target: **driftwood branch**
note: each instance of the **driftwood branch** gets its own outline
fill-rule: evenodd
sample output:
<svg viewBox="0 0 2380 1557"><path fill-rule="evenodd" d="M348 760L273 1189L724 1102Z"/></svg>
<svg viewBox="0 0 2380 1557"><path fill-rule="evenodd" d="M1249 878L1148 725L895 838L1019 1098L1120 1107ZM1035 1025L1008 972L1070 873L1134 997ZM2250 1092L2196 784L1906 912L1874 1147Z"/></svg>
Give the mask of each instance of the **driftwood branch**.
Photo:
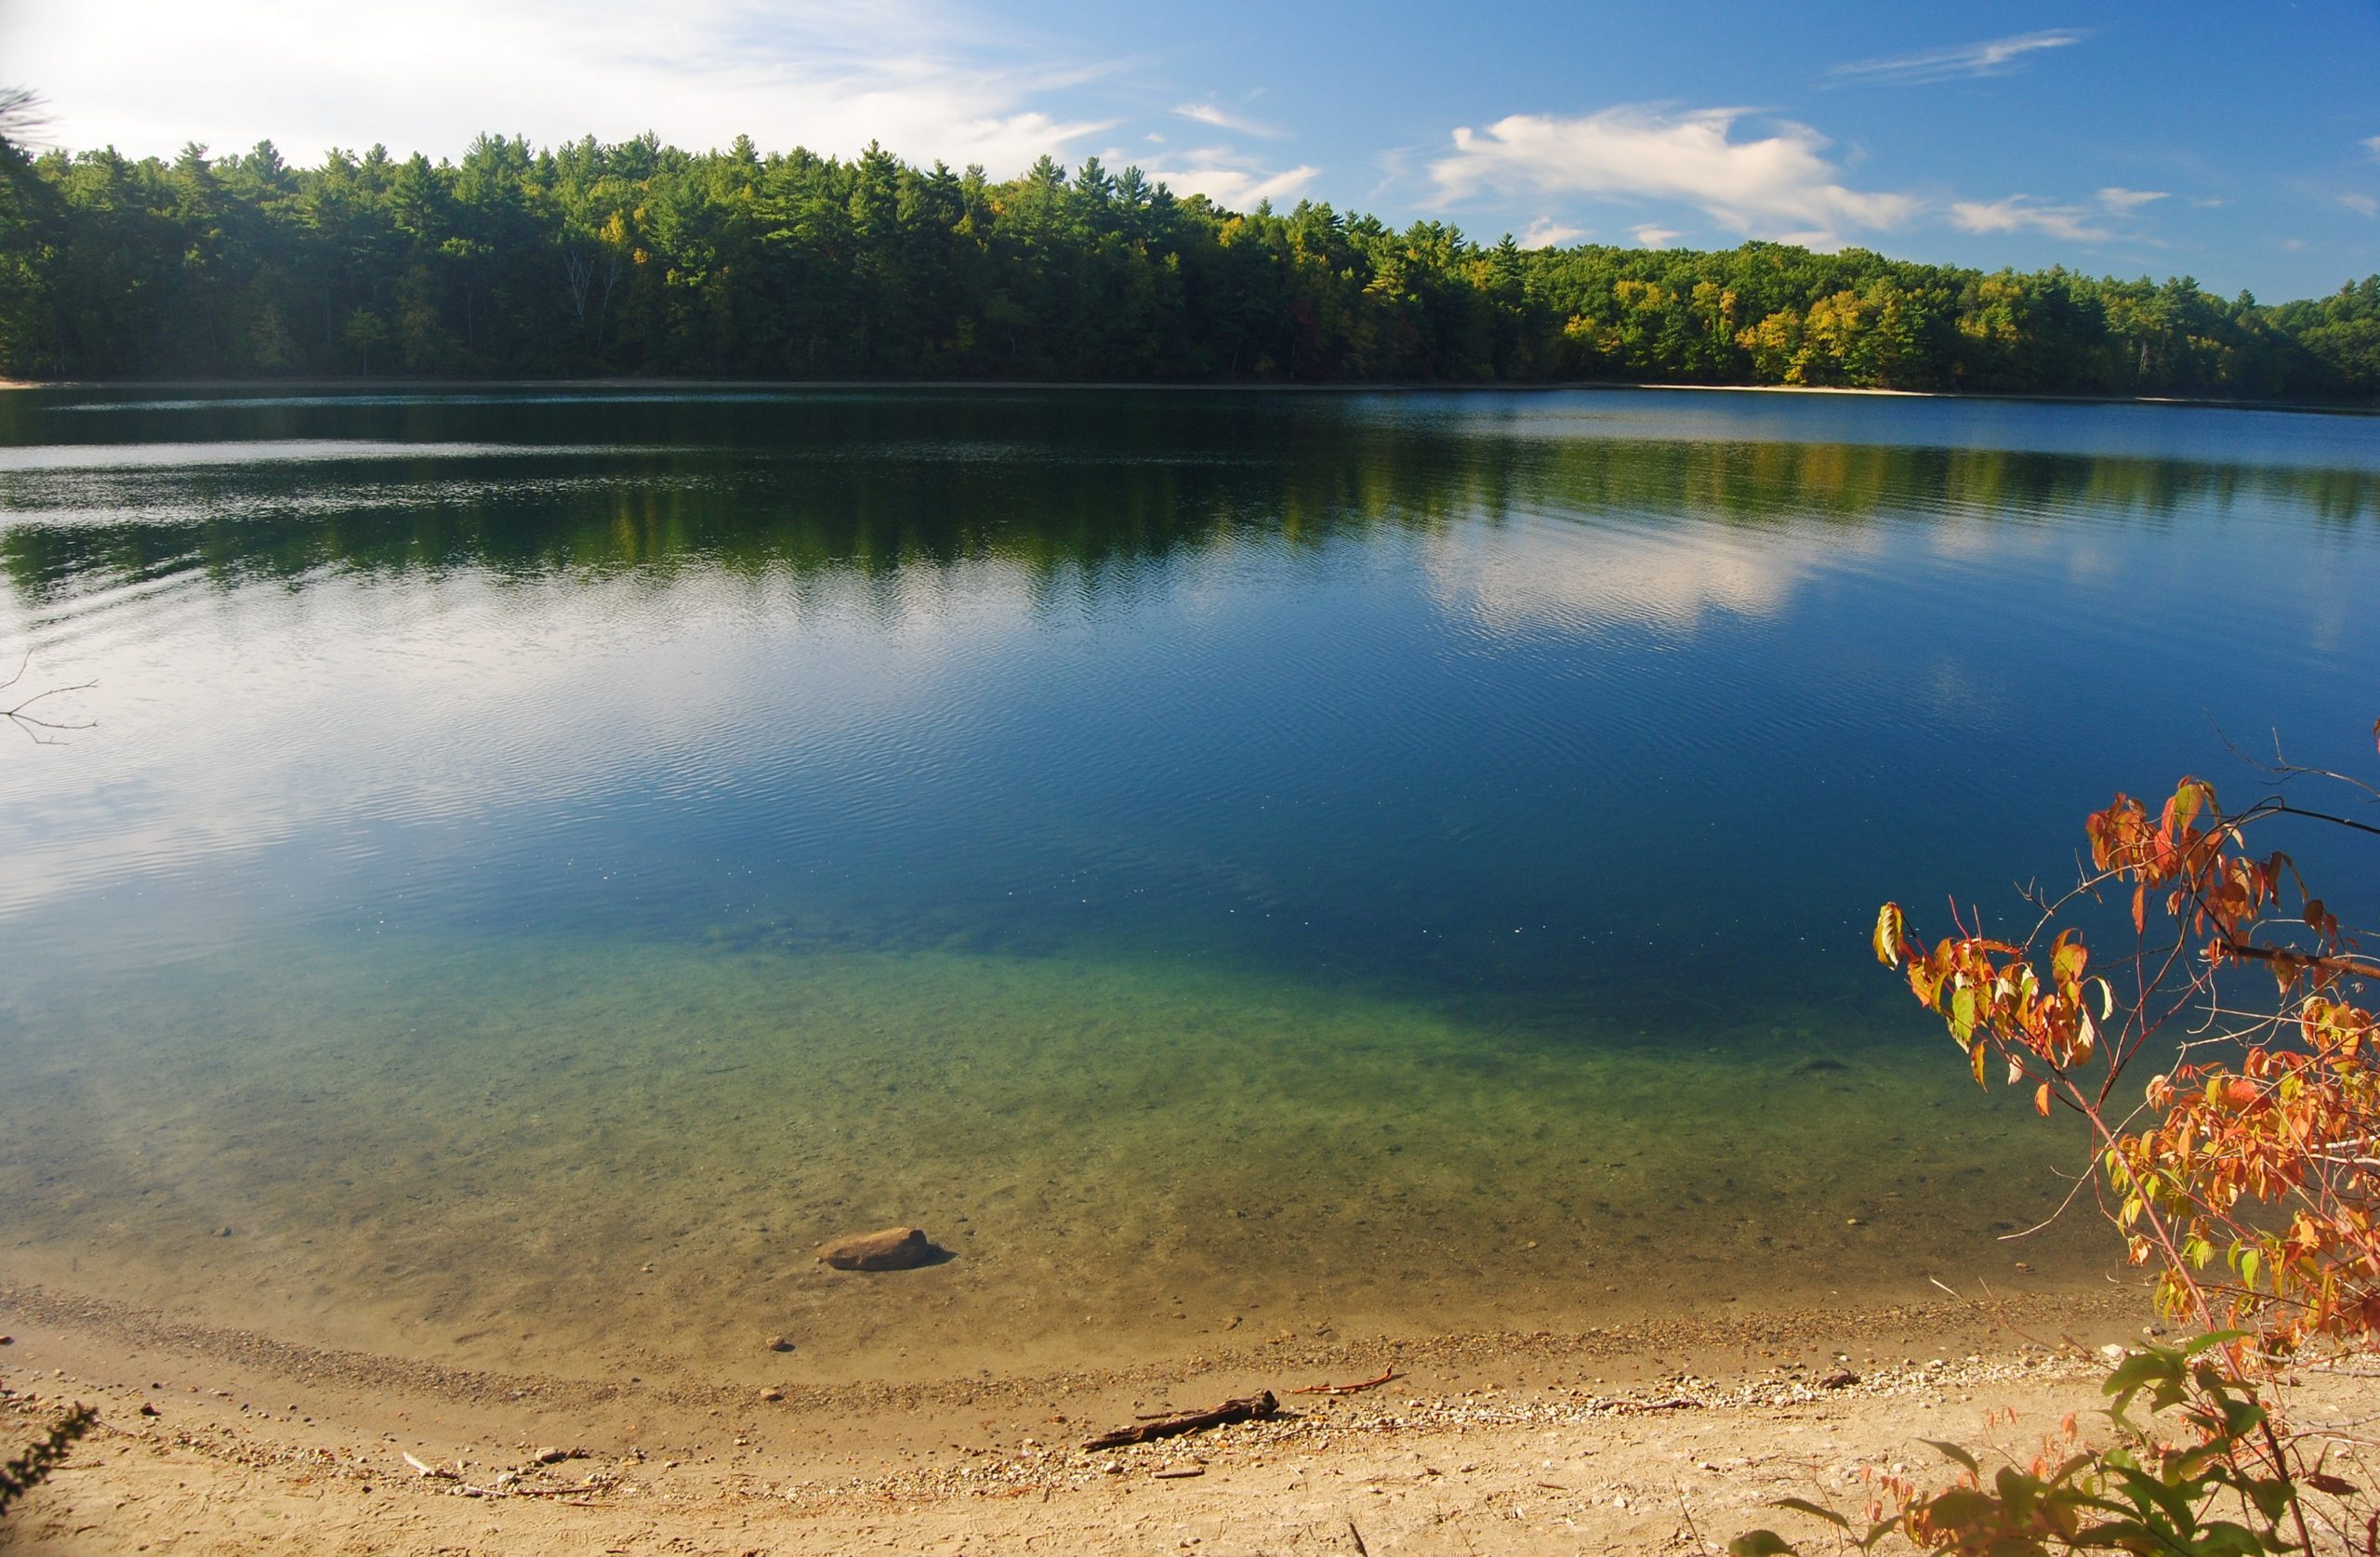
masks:
<svg viewBox="0 0 2380 1557"><path fill-rule="evenodd" d="M1230 1399L1206 1410L1183 1412L1140 1422L1099 1435L1084 1443L1085 1450L1097 1450L1146 1443L1220 1426L1269 1418L1279 1409L1276 1396L1269 1390L1251 1396Z"/></svg>

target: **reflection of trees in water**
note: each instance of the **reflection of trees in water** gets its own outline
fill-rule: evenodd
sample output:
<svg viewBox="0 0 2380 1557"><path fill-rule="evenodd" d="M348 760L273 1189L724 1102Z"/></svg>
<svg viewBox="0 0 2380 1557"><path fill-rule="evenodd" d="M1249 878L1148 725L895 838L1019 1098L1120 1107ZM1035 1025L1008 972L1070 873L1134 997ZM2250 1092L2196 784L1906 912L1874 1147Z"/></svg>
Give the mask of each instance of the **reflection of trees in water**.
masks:
<svg viewBox="0 0 2380 1557"><path fill-rule="evenodd" d="M1045 576L1263 538L1302 545L1382 526L1427 532L1467 518L1620 514L1722 524L1862 523L1887 517L2040 521L2072 512L2159 520L2186 508L2283 503L2335 525L2380 511L2380 478L2363 471L1973 449L1786 442L1651 442L1549 438L1350 414L1331 400L1269 405L1154 399L1111 408L1051 400L1002 402L955 398L813 404L604 406L595 421L620 443L518 454L394 455L385 461L26 471L0 478L0 504L69 520L20 521L0 534L0 562L23 599L196 568L226 584L255 576L298 580L314 572L474 568L500 574L663 568L692 561L725 571L885 572L995 559ZM372 431L430 443L481 429L447 407L390 407ZM352 434L352 407L244 413L242 436L322 437L333 416Z"/></svg>

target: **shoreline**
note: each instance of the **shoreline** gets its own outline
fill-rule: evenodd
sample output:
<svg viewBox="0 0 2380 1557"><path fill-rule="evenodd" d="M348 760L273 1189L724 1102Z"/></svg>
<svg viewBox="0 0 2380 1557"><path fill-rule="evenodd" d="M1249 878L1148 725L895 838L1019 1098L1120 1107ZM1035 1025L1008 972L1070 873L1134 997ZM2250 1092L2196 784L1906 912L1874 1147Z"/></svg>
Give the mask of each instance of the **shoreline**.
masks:
<svg viewBox="0 0 2380 1557"><path fill-rule="evenodd" d="M1775 1496L1844 1491L1842 1468L1906 1456L1921 1435L1977 1440L1986 1409L2017 1408L2023 1433L2096 1402L2097 1368L2043 1345L2069 1337L2085 1349L2138 1335L2149 1314L2144 1293L2132 1287L1993 1304L2004 1329L1980 1306L1953 1301L1646 1321L1583 1331L1299 1339L1169 1365L954 1376L924 1384L845 1384L795 1391L759 1383L565 1379L484 1372L294 1344L86 1296L29 1287L0 1288L2 1440L10 1445L69 1399L97 1405L103 1425L2 1526L17 1551L138 1551L196 1538L210 1551L474 1550L787 1552L1003 1550L1355 1550L1350 1526L1381 1550L1658 1550L1690 1524L1716 1542L1758 1523ZM1282 1403L1276 1418L1123 1451L1080 1448L1090 1432L1265 1388ZM1393 1366L1389 1383L1339 1395L1292 1392L1373 1379Z"/></svg>
<svg viewBox="0 0 2380 1557"><path fill-rule="evenodd" d="M2130 405L2380 416L2380 402L2284 401L2219 398L1913 389L1778 384L1716 384L1591 380L1526 383L1456 384L1418 381L1300 383L997 379L764 379L598 376L549 378L100 379L0 379L0 392L69 389L321 392L340 391L576 390L905 391L930 390L1113 392L1119 389L1310 394L1470 394L1650 390L2086 405Z"/></svg>

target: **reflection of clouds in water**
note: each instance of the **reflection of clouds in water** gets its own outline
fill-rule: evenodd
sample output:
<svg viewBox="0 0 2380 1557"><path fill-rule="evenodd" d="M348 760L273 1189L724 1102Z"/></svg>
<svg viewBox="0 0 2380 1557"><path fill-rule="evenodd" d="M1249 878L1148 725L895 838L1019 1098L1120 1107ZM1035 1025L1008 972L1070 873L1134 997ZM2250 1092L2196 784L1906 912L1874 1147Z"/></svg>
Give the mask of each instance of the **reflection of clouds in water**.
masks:
<svg viewBox="0 0 2380 1557"><path fill-rule="evenodd" d="M1479 527L1430 545L1424 562L1435 596L1445 609L1468 616L1492 635L1585 631L1626 624L1690 633L1712 612L1763 617L1779 613L1801 582L1860 542L1837 531L1822 536L1777 531L1738 531L1689 521L1662 520L1657 528L1531 520L1498 527Z"/></svg>
<svg viewBox="0 0 2380 1557"><path fill-rule="evenodd" d="M311 490L259 491L244 488L200 495L177 472L81 468L56 472L0 473L0 528L199 525L213 522L332 520L383 511L545 500L588 493L617 494L623 484L615 477L593 475L471 481L444 477L415 482L338 482ZM716 483L713 478L687 473L667 477L639 476L635 491L693 491Z"/></svg>
<svg viewBox="0 0 2380 1557"><path fill-rule="evenodd" d="M660 583L646 575L500 581L474 573L414 577L395 590L361 576L321 579L302 590L243 590L235 615L187 572L87 614L88 599L33 636L36 661L100 683L82 706L100 725L35 762L0 766L0 917L127 876L176 873L303 838L328 854L354 860L399 846L415 859L473 849L499 811L595 805L620 785L652 785L696 805L723 774L855 746L871 749L921 722L952 682L993 674L1038 619L1032 575L1014 562L981 561L878 576L849 573L747 576L693 569ZM402 846L381 829L412 824Z"/></svg>
<svg viewBox="0 0 2380 1557"><path fill-rule="evenodd" d="M150 468L185 468L285 463L432 460L489 457L559 456L580 458L607 455L669 452L624 446L547 445L487 442L417 442L394 440L259 440L244 442L128 443L61 443L0 447L0 472Z"/></svg>

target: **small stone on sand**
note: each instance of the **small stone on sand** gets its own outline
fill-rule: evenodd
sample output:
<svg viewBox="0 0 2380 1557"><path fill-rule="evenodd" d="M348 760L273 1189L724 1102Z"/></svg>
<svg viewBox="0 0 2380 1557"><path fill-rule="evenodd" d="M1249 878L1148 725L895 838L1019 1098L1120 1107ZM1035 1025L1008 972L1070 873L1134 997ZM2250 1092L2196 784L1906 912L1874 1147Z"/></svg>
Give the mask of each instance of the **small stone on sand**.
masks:
<svg viewBox="0 0 2380 1557"><path fill-rule="evenodd" d="M898 1271L924 1264L935 1254L934 1247L921 1229L901 1226L832 1241L818 1247L818 1258L837 1269L871 1272Z"/></svg>
<svg viewBox="0 0 2380 1557"><path fill-rule="evenodd" d="M771 1337L765 1343L766 1349L779 1353L795 1351L795 1343L784 1336L778 1335Z"/></svg>

